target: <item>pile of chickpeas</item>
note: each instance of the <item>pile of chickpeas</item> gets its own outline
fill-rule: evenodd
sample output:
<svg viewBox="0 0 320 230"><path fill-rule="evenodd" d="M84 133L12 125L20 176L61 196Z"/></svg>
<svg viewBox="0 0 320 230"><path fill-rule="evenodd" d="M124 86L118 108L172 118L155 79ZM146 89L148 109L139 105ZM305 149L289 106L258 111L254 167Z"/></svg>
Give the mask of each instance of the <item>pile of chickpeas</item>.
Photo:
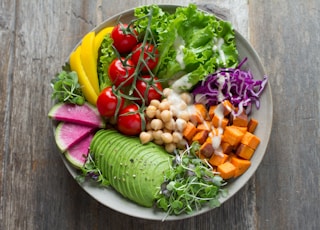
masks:
<svg viewBox="0 0 320 230"><path fill-rule="evenodd" d="M190 119L190 117L194 110L192 97L189 93L185 93L179 94L168 88L163 89L163 98L161 101L157 100L152 100L147 108L145 112L147 120L146 127L146 131L140 132L140 140L142 144L147 143L151 141L159 145L163 145L168 153L172 153L175 149L180 148L184 148L186 145L186 141L183 137L183 131L187 124Z"/></svg>

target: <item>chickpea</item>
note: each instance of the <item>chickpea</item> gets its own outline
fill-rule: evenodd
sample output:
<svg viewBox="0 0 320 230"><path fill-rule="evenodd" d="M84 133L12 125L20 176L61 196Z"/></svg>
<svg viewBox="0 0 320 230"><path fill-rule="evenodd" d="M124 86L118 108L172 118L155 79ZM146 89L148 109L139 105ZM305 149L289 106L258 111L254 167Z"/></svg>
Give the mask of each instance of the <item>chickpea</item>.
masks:
<svg viewBox="0 0 320 230"><path fill-rule="evenodd" d="M191 104L193 100L192 101L192 96L188 93L182 93L181 95L180 93L180 98L187 104Z"/></svg>
<svg viewBox="0 0 320 230"><path fill-rule="evenodd" d="M184 111L180 111L177 117L182 119L186 121L189 121L190 117L190 113L186 110L182 110Z"/></svg>
<svg viewBox="0 0 320 230"><path fill-rule="evenodd" d="M149 121L147 121L146 124L146 129L147 131L152 130L151 126L151 122Z"/></svg>
<svg viewBox="0 0 320 230"><path fill-rule="evenodd" d="M157 108L153 105L149 105L146 109L146 114L148 118L154 118L156 114Z"/></svg>
<svg viewBox="0 0 320 230"><path fill-rule="evenodd" d="M182 100L178 106L179 110L183 110L187 109L188 105L187 107L187 104L183 101Z"/></svg>
<svg viewBox="0 0 320 230"><path fill-rule="evenodd" d="M176 129L176 123L174 119L172 118L171 117L170 121L166 122L164 125L165 128L169 130L171 130L171 131Z"/></svg>
<svg viewBox="0 0 320 230"><path fill-rule="evenodd" d="M187 122L184 120L180 118L179 117L176 121L177 129L178 131L183 132L183 131L187 125Z"/></svg>
<svg viewBox="0 0 320 230"><path fill-rule="evenodd" d="M167 144L165 146L165 150L170 153L173 153L176 148L176 144L172 143Z"/></svg>
<svg viewBox="0 0 320 230"><path fill-rule="evenodd" d="M170 96L172 92L172 89L168 88L164 88L166 89L163 89L163 95L166 97Z"/></svg>
<svg viewBox="0 0 320 230"><path fill-rule="evenodd" d="M158 131L154 131L153 130L152 135L154 139L154 140L158 140L161 139L161 134L162 136L163 132L162 130L156 130Z"/></svg>
<svg viewBox="0 0 320 230"><path fill-rule="evenodd" d="M155 99L151 100L149 107L151 105L156 107L157 109L159 107L160 101Z"/></svg>
<svg viewBox="0 0 320 230"><path fill-rule="evenodd" d="M168 133L172 133L172 130L170 130L165 127L163 130L163 132Z"/></svg>
<svg viewBox="0 0 320 230"><path fill-rule="evenodd" d="M151 133L147 132L141 132L139 138L140 136L140 140L142 144L148 143L148 142L152 141L153 138L152 137Z"/></svg>
<svg viewBox="0 0 320 230"><path fill-rule="evenodd" d="M172 118L172 112L168 110L164 110L163 112L162 110L160 117L161 115L161 118L164 123L169 122Z"/></svg>
<svg viewBox="0 0 320 230"><path fill-rule="evenodd" d="M164 125L163 122L159 119L153 119L152 121L151 119L150 127L154 130L158 130L162 129Z"/></svg>
<svg viewBox="0 0 320 230"><path fill-rule="evenodd" d="M162 111L171 109L170 108L170 103L167 101L163 101L159 104L159 109Z"/></svg>
<svg viewBox="0 0 320 230"><path fill-rule="evenodd" d="M170 106L170 111L172 112L172 116L174 117L178 117L179 111L179 109L175 106Z"/></svg>
<svg viewBox="0 0 320 230"><path fill-rule="evenodd" d="M177 147L182 149L186 147L187 141L184 139L182 139L178 144L177 142Z"/></svg>
<svg viewBox="0 0 320 230"><path fill-rule="evenodd" d="M161 119L161 111L158 109L157 109L155 117L158 119Z"/></svg>
<svg viewBox="0 0 320 230"><path fill-rule="evenodd" d="M171 134L171 133L164 132L161 136L162 141L166 144L171 143L172 143L173 138Z"/></svg>
<svg viewBox="0 0 320 230"><path fill-rule="evenodd" d="M183 137L181 133L180 132L176 132L176 131L172 133L173 141L175 143L180 143L178 142L182 141Z"/></svg>
<svg viewBox="0 0 320 230"><path fill-rule="evenodd" d="M155 138L154 143L158 145L163 145L163 140L161 139L156 139Z"/></svg>

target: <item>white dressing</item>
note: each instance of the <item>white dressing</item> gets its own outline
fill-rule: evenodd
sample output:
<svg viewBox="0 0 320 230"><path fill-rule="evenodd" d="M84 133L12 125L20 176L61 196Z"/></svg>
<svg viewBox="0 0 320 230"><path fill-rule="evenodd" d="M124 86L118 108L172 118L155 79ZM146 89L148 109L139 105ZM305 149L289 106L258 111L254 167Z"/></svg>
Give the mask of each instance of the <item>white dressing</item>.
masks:
<svg viewBox="0 0 320 230"><path fill-rule="evenodd" d="M188 89L192 87L193 86L192 83L189 82L189 76L192 74L190 73L189 73L185 75L176 80L172 85L172 89L176 92L181 92L181 89L186 88L184 89Z"/></svg>
<svg viewBox="0 0 320 230"><path fill-rule="evenodd" d="M185 47L185 43L182 37L178 35L177 35L173 45L176 52L176 60L179 64L182 70L183 69L185 68L185 64L183 60L184 59L184 55L183 50Z"/></svg>

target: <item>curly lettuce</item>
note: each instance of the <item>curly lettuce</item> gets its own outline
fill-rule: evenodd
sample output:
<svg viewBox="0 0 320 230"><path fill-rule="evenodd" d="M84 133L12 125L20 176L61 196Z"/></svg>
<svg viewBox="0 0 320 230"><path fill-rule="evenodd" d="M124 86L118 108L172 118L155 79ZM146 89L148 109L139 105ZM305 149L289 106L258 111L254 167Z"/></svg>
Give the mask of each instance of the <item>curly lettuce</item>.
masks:
<svg viewBox="0 0 320 230"><path fill-rule="evenodd" d="M157 44L160 55L159 61L154 73L167 84L179 90L189 90L197 83L210 74L221 68L227 68L236 67L238 63L238 52L236 48L235 35L231 23L217 19L214 15L206 13L197 9L196 5L191 4L187 7L178 7L173 14L168 13L164 11L159 7L155 5L139 7L135 9L135 16L138 18L135 24L139 33L143 33L147 26L147 15L152 13L151 29ZM174 81L173 85L171 81Z"/></svg>
<svg viewBox="0 0 320 230"><path fill-rule="evenodd" d="M110 36L110 34L107 34L104 38L102 42L99 54L98 65L97 72L98 70L98 75L100 90L101 91L105 88L112 85L112 83L108 75L108 70L109 66L111 63L117 56L113 48L112 43L113 45L113 40Z"/></svg>

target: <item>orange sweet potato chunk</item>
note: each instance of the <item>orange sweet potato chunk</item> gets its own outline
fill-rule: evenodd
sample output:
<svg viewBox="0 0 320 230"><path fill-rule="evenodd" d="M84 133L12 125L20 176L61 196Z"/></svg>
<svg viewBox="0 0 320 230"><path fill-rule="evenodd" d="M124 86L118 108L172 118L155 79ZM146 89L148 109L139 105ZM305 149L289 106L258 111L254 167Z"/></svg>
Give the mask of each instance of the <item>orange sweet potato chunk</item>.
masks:
<svg viewBox="0 0 320 230"><path fill-rule="evenodd" d="M224 116L228 116L234 109L234 107L230 101L229 100L225 100L222 102L223 106L223 112Z"/></svg>
<svg viewBox="0 0 320 230"><path fill-rule="evenodd" d="M212 145L211 138L208 138L201 146L199 150L200 151L200 155L201 154L207 158L210 158L212 155L214 151L214 149Z"/></svg>
<svg viewBox="0 0 320 230"><path fill-rule="evenodd" d="M197 141L199 144L203 144L206 140L208 136L209 131L206 130L202 130L198 132L193 136L192 141Z"/></svg>
<svg viewBox="0 0 320 230"><path fill-rule="evenodd" d="M244 112L243 112L237 116L234 116L232 119L232 124L236 126L245 127L247 127L248 123L248 117L246 113Z"/></svg>
<svg viewBox="0 0 320 230"><path fill-rule="evenodd" d="M196 126L191 122L188 122L186 127L183 131L183 136L189 141L191 141L194 135L196 134L197 130Z"/></svg>
<svg viewBox="0 0 320 230"><path fill-rule="evenodd" d="M248 146L253 149L256 149L257 147L260 143L260 139L256 136L253 134L249 132L246 132L241 140L241 143Z"/></svg>
<svg viewBox="0 0 320 230"><path fill-rule="evenodd" d="M224 179L229 179L233 177L234 177L236 168L231 162L227 161L225 163L221 164L218 166L217 167L217 172L219 172L221 177Z"/></svg>
<svg viewBox="0 0 320 230"><path fill-rule="evenodd" d="M243 136L244 136L243 132L233 126L227 126L225 129L223 136L222 141L226 142L233 146L237 146L240 142Z"/></svg>
<svg viewBox="0 0 320 230"><path fill-rule="evenodd" d="M196 113L191 115L190 120L195 123L197 123L195 124L201 123L205 120L207 119L207 111L206 107L202 104L194 104L195 110L196 108Z"/></svg>
<svg viewBox="0 0 320 230"><path fill-rule="evenodd" d="M249 132L254 133L255 130L258 125L258 121L255 119L253 118L252 117L248 123L248 127L247 125L248 131Z"/></svg>
<svg viewBox="0 0 320 230"><path fill-rule="evenodd" d="M208 114L210 119L212 120L215 113L215 111L217 107L217 105L213 105L209 107L209 111Z"/></svg>
<svg viewBox="0 0 320 230"><path fill-rule="evenodd" d="M218 115L214 115L212 119L212 124L215 128L219 128L219 127L223 129L225 129L229 122L228 118L225 118L225 117L221 119L220 119Z"/></svg>
<svg viewBox="0 0 320 230"><path fill-rule="evenodd" d="M236 151L236 154L240 157L247 160L250 160L253 155L255 150L248 146L249 145L240 144Z"/></svg>
<svg viewBox="0 0 320 230"><path fill-rule="evenodd" d="M230 162L234 165L236 169L235 168L235 172L234 177L237 177L241 175L251 166L251 162L250 161L245 159L241 159L237 157L232 157Z"/></svg>
<svg viewBox="0 0 320 230"><path fill-rule="evenodd" d="M209 121L203 121L203 123L199 124L198 124L197 128L199 131L204 130L210 131L211 130L211 126L212 126Z"/></svg>
<svg viewBox="0 0 320 230"><path fill-rule="evenodd" d="M224 163L228 160L229 156L227 154L223 154L222 156L219 154L212 154L212 155L209 160L209 162L212 166L216 166L220 165Z"/></svg>
<svg viewBox="0 0 320 230"><path fill-rule="evenodd" d="M232 152L233 148L234 147L227 142L221 142L221 146L223 153L228 154Z"/></svg>
<svg viewBox="0 0 320 230"><path fill-rule="evenodd" d="M208 158L207 157L203 155L200 151L197 151L196 153L198 157L199 158L203 160Z"/></svg>
<svg viewBox="0 0 320 230"><path fill-rule="evenodd" d="M244 134L247 132L247 127L244 127L232 125L233 126L238 129Z"/></svg>

